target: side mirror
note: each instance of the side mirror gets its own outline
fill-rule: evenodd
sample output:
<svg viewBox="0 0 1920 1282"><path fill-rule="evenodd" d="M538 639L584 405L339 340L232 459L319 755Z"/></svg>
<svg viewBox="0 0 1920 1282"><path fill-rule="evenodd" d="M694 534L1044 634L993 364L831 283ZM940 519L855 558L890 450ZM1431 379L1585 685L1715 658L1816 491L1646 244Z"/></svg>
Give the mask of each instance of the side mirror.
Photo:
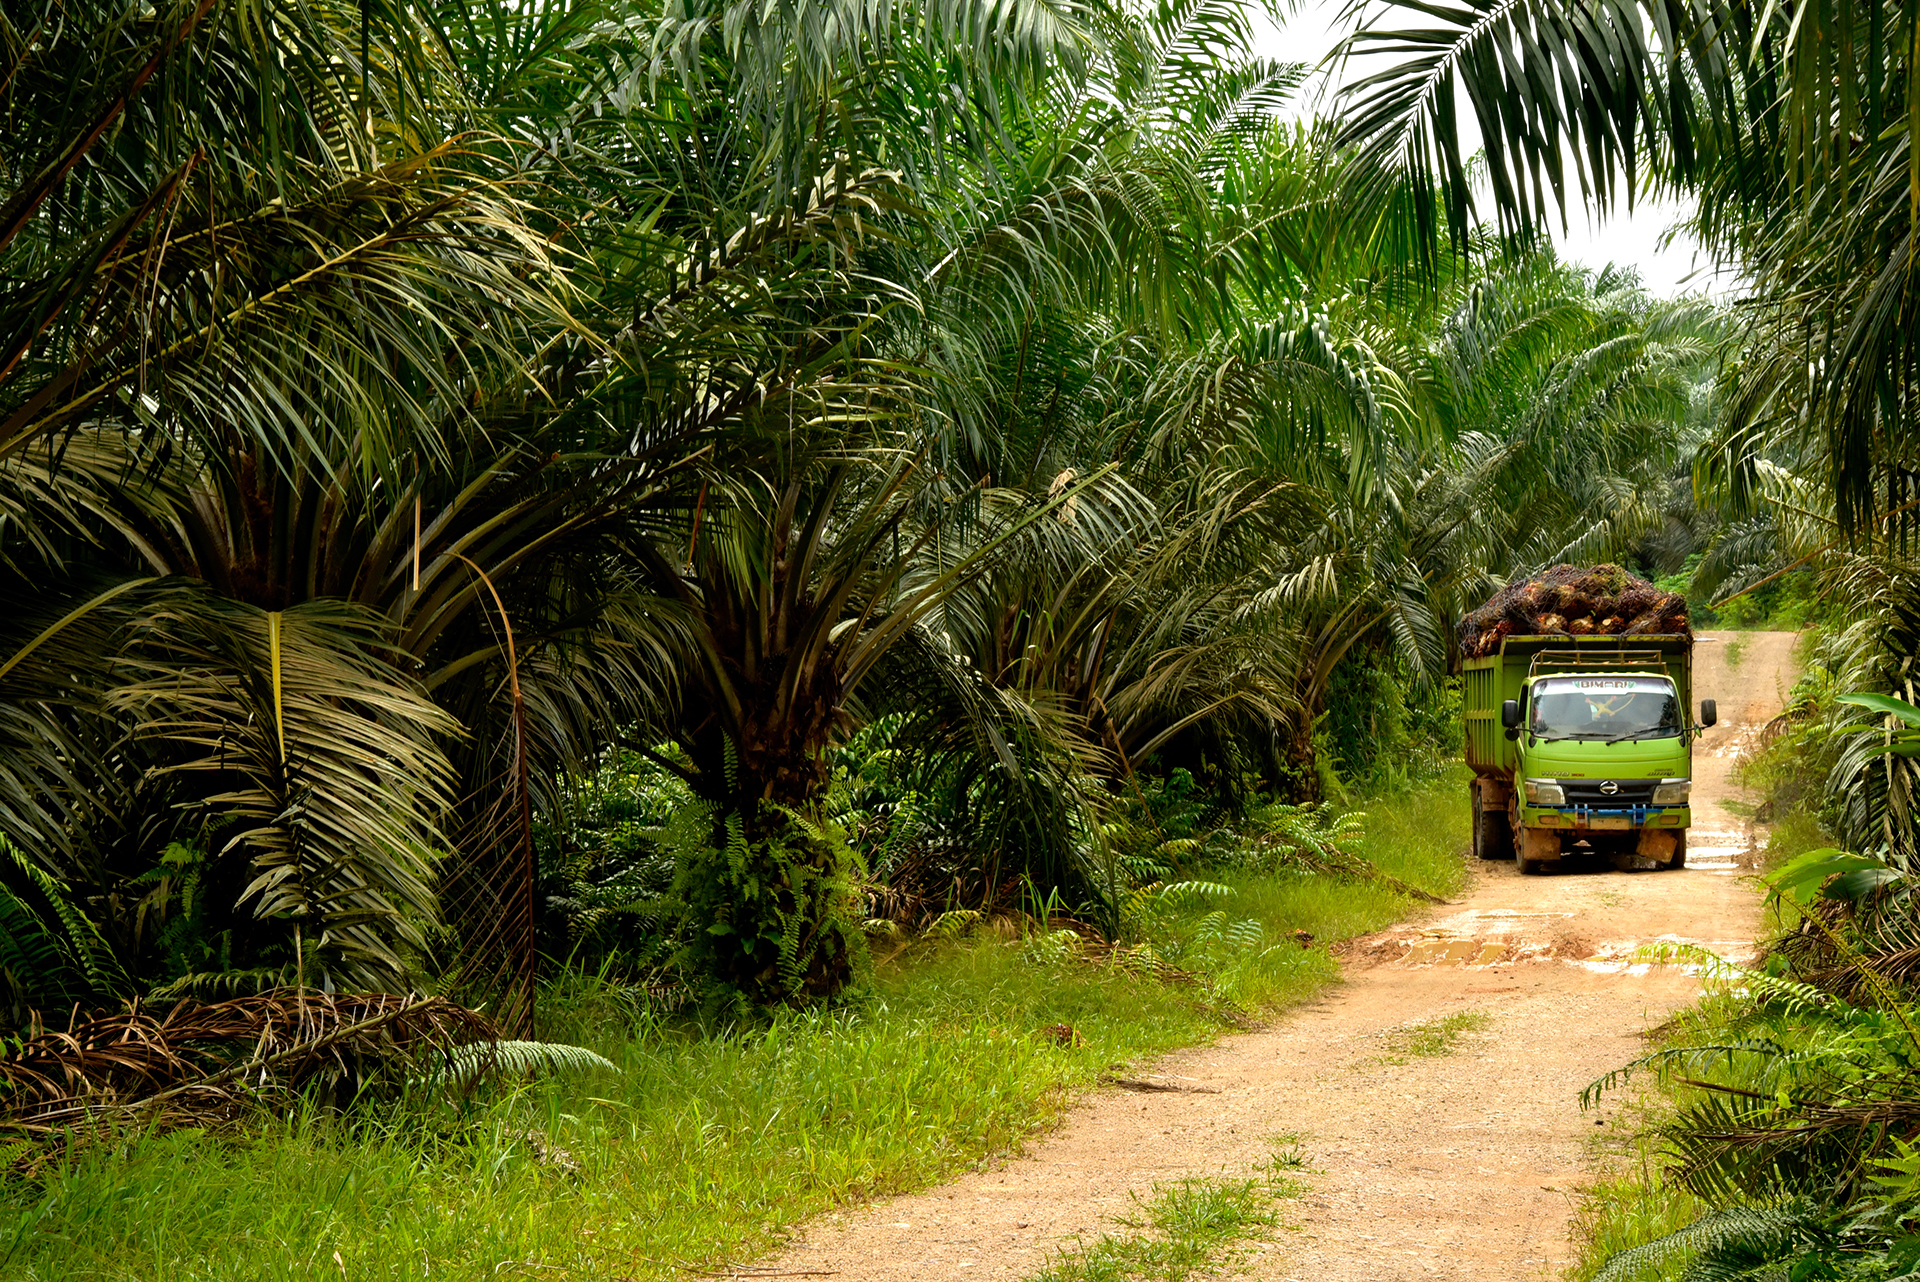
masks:
<svg viewBox="0 0 1920 1282"><path fill-rule="evenodd" d="M1510 730L1517 729L1521 723L1521 709L1518 701L1509 699L1502 702L1500 715L1503 727Z"/></svg>
<svg viewBox="0 0 1920 1282"><path fill-rule="evenodd" d="M1717 722L1717 712L1716 701L1711 699L1701 700L1700 711L1700 723L1702 727L1713 727Z"/></svg>

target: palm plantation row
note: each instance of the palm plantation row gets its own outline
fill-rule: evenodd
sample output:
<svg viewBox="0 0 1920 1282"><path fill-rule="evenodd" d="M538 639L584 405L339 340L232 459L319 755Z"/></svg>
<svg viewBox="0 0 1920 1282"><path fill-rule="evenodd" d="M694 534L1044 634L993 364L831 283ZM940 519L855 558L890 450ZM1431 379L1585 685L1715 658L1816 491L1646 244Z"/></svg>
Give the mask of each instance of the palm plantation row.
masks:
<svg viewBox="0 0 1920 1282"><path fill-rule="evenodd" d="M1780 883L1796 930L1723 1017L1648 1062L1682 1084L1660 1214L1697 1223L1609 1268L1892 1278L1913 1260L1914 768L1920 614L1912 419L1919 18L1898 4L1491 0L1376 12L1355 1L1344 97L1313 117L1303 67L1249 56L1254 17L1239 3L532 3L518 7L96 2L0 11L0 504L9 608L0 624L0 1028L131 997L434 987L529 1028L539 987L582 962L778 1007L833 997L860 975L867 934L965 909L1073 917L1117 938L1194 844L1167 813L1285 815L1304 862L1342 868L1333 819L1284 807L1335 786L1329 725L1357 726L1350 693L1440 688L1458 615L1516 572L1623 556L1666 574L1692 563L1695 605L1784 571L1833 623L1780 731L1779 794L1852 854L1814 854ZM1654 303L1626 278L1564 268L1536 246L1555 219L1679 194L1735 305Z"/></svg>
<svg viewBox="0 0 1920 1282"><path fill-rule="evenodd" d="M565 949L539 932L571 783L620 750L680 779L695 801L664 919L696 973L768 1002L833 994L858 966L873 856L821 810L831 745L883 721L892 762L953 839L968 908L992 906L1021 884L1094 917L1115 892L1102 825L1140 779L1178 765L1287 798L1315 794L1314 725L1349 654L1437 681L1456 611L1519 568L1614 553L1652 529L1726 329L1720 318L1491 246L1435 257L1417 181L1385 183L1322 128L1285 119L1304 68L1250 59L1245 9L849 4L778 6L287 7L94 5L8 16L0 388L8 589L1 782L10 998L17 1012L152 990L228 992L278 984L395 988L432 973L492 991L521 1024L541 954Z"/></svg>

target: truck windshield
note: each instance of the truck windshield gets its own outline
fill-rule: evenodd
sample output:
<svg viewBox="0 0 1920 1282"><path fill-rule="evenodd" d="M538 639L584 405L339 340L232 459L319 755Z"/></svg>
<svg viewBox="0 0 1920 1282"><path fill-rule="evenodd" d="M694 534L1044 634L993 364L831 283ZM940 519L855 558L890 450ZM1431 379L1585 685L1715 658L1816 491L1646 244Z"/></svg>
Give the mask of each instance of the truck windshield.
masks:
<svg viewBox="0 0 1920 1282"><path fill-rule="evenodd" d="M1611 741L1678 736L1681 732L1679 703L1671 680L1649 677L1582 677L1551 677L1536 683L1532 690L1529 721L1530 733L1538 738Z"/></svg>

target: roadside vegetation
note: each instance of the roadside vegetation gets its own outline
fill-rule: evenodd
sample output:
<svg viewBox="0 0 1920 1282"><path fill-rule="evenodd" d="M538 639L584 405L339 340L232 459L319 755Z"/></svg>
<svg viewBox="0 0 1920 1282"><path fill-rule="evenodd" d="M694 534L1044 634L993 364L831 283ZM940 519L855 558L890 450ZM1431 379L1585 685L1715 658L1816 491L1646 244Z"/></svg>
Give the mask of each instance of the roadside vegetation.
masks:
<svg viewBox="0 0 1920 1282"><path fill-rule="evenodd" d="M579 1028L563 995L592 984L720 1040L859 1009L922 949L975 931L1161 978L1207 1008L1256 1010L1317 982L1325 945L1446 886L1449 861L1409 869L1341 814L1423 781L1459 733L1448 667L1461 608L1541 562L1635 554L1713 396L1731 322L1717 307L1652 300L1630 277L1487 241L1445 258L1411 176L1381 185L1325 118L1295 118L1307 69L1254 56L1248 6L550 1L505 8L92 1L0 18L0 768L0 1152L33 1178L141 1127L236 1136L314 1109L371 1124L444 1089L479 1109L541 1077L604 1074L630 1044Z"/></svg>
<svg viewBox="0 0 1920 1282"><path fill-rule="evenodd" d="M1411 901L1377 884L1299 868L1233 874L1232 891L1172 903L1114 948L1083 932L975 919L924 932L877 962L861 996L830 1009L786 1009L752 1021L709 1021L660 1009L646 991L575 971L555 977L539 997L552 1036L599 1051L610 1067L483 1092L401 1092L344 1114L302 1107L237 1142L230 1126L177 1129L29 1156L0 1195L0 1273L11 1278L295 1279L319 1274L391 1278L476 1277L556 1269L652 1278L683 1276L686 1268L749 1263L812 1214L929 1184L1012 1151L1049 1127L1079 1092L1135 1062L1239 1028L1315 993L1338 973L1326 945L1403 917ZM1382 873L1447 894L1465 883L1465 811L1451 770L1377 803L1348 826ZM1061 1261L1062 1276L1102 1276L1139 1256L1140 1277L1183 1276L1271 1219L1268 1187L1197 1185L1145 1211L1187 1236L1094 1248L1086 1259Z"/></svg>

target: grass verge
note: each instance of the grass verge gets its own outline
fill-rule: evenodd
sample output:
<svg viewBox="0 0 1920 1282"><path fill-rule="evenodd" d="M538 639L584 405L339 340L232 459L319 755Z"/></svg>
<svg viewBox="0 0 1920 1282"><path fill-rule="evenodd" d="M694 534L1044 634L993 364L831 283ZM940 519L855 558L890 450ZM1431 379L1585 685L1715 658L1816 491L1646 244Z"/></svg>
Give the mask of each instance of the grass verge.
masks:
<svg viewBox="0 0 1920 1282"><path fill-rule="evenodd" d="M1677 1232L1698 1219L1707 1209L1689 1190L1668 1183L1662 1172L1662 1159L1651 1131L1652 1115L1635 1109L1633 1123L1625 1112L1616 1121L1624 1138L1611 1144L1600 1140L1603 1151L1590 1163L1609 1173L1582 1189L1569 1232L1578 1249L1577 1259L1566 1275L1568 1282L1588 1282L1613 1256Z"/></svg>
<svg viewBox="0 0 1920 1282"><path fill-rule="evenodd" d="M530 1085L486 1099L414 1100L350 1122L316 1109L241 1139L187 1131L95 1146L0 1190L0 1278L42 1280L456 1279L557 1277L650 1279L761 1254L799 1222L833 1206L922 1187L1018 1147L1056 1121L1076 1093L1116 1066L1212 1038L1229 1025L1220 1001L1270 1011L1312 994L1338 971L1323 945L1393 923L1410 909L1406 899L1376 884L1283 873L1236 880L1233 914L1259 923L1267 943L1232 959L1205 994L1085 960L1046 958L1024 943L988 936L925 950L881 969L865 999L835 1011L784 1014L759 1027L698 1028L663 1020L587 983L550 993L546 1037L589 1045L619 1066L619 1073ZM1452 776L1370 807L1366 855L1390 874L1444 895L1464 883L1464 776ZM1310 932L1318 944L1301 949L1290 932Z"/></svg>

